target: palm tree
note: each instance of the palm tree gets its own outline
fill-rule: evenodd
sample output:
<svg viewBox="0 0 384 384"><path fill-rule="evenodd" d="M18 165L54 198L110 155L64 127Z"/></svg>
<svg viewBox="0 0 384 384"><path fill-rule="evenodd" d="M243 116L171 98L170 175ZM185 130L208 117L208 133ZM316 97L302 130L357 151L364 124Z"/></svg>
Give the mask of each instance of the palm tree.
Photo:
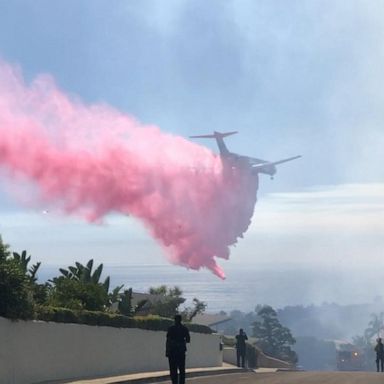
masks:
<svg viewBox="0 0 384 384"><path fill-rule="evenodd" d="M4 243L2 239L2 237L0 234L0 261L3 261L7 259L10 255L10 253L9 248L10 248L9 244Z"/></svg>
<svg viewBox="0 0 384 384"><path fill-rule="evenodd" d="M371 319L369 323L368 322L368 327L365 331L365 335L366 339L370 340L375 334L377 336L375 337L380 337L381 330L382 332L384 328L384 314L382 311L379 315L375 314L371 314Z"/></svg>
<svg viewBox="0 0 384 384"><path fill-rule="evenodd" d="M108 294L110 283L110 278L109 276L105 279L103 283L100 282L100 278L103 270L103 264L101 264L92 272L94 260L90 259L85 266L77 261L74 266L70 266L66 269L60 268L59 270L64 277L70 279L86 283L100 284Z"/></svg>
<svg viewBox="0 0 384 384"><path fill-rule="evenodd" d="M17 262L21 269L26 275L30 281L31 283L35 283L37 280L37 272L42 262L38 262L28 269L28 265L31 259L31 256L27 256L27 251L23 250L21 254L14 252L12 253L13 259Z"/></svg>

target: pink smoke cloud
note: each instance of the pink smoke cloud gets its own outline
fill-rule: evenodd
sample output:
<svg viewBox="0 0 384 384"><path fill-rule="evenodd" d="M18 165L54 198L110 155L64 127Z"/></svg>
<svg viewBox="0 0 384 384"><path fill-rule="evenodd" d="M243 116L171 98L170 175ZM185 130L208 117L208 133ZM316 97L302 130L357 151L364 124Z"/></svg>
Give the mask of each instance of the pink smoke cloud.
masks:
<svg viewBox="0 0 384 384"><path fill-rule="evenodd" d="M180 137L165 133L155 126L142 124L132 117L103 104L88 105L73 97L69 97L59 90L50 76L39 76L30 84L26 84L19 69L0 60L0 166L7 178L20 189L27 183L33 204L54 207L63 213L78 215L91 222L101 221L108 213L115 212L131 215L141 220L163 247L170 262L194 269L207 268L221 278L225 277L223 270L217 264L215 258L229 259L229 246L235 244L248 228L256 200L257 178L252 178L245 172L237 172L227 175L223 172L222 160L207 149Z"/></svg>

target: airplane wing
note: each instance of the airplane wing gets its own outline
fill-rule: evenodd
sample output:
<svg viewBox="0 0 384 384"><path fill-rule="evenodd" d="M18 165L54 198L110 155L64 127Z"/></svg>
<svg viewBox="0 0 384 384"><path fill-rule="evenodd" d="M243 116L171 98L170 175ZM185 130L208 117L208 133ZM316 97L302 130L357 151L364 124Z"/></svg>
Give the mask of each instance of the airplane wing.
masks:
<svg viewBox="0 0 384 384"><path fill-rule="evenodd" d="M269 162L265 160L255 158L251 157L247 157L247 158L249 162L252 166L262 164L268 164Z"/></svg>
<svg viewBox="0 0 384 384"><path fill-rule="evenodd" d="M252 163L252 168L255 169L262 168L267 165L268 166L274 166L280 164L297 159L303 157L300 155L298 155L293 157L288 158L273 162L270 162L257 159L252 159L252 160L256 161Z"/></svg>
<svg viewBox="0 0 384 384"><path fill-rule="evenodd" d="M303 157L301 155L297 155L297 156L292 157L280 160L275 162L272 162L269 164L276 165L290 161Z"/></svg>

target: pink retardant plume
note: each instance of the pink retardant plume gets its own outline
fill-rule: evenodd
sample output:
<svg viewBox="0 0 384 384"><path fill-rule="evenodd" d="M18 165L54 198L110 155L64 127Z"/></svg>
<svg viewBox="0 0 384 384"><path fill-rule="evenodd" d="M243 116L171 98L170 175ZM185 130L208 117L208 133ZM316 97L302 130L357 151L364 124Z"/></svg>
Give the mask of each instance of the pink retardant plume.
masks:
<svg viewBox="0 0 384 384"><path fill-rule="evenodd" d="M194 269L207 268L221 278L225 278L223 270L216 264L215 257L229 259L229 249L248 228L255 203L257 186L248 176L240 173L225 177L220 159L205 148L179 137L161 132L158 127L140 124L137 120L106 105L87 105L76 99L67 96L57 88L50 76L38 76L31 85L26 85L19 70L0 60L0 166L5 177L20 189L28 184L28 194L32 195L34 204L54 207L63 213L78 215L91 222L101 221L108 213L115 212L131 215L141 220L156 239L162 244L171 263Z"/></svg>

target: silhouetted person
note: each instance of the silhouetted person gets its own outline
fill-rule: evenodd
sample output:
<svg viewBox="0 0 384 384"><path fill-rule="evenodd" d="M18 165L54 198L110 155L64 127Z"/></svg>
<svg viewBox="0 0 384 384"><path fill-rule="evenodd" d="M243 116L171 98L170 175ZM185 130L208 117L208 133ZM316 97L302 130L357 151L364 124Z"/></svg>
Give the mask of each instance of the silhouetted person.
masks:
<svg viewBox="0 0 384 384"><path fill-rule="evenodd" d="M381 338L377 338L377 343L374 349L376 353L376 360L377 372L379 372L379 368L381 368L381 372L383 372L384 370L384 346Z"/></svg>
<svg viewBox="0 0 384 384"><path fill-rule="evenodd" d="M236 344L237 362L237 366L240 367L240 366L244 368L245 366L246 346L246 340L248 340L246 333L241 328L238 335L236 335ZM241 361L241 366L240 364Z"/></svg>
<svg viewBox="0 0 384 384"><path fill-rule="evenodd" d="M187 327L184 326L181 322L181 315L176 315L174 319L175 320L175 324L169 327L167 334L166 345L166 355L169 361L170 377L171 375L172 384L185 384L185 375L186 343L190 343L190 335Z"/></svg>

